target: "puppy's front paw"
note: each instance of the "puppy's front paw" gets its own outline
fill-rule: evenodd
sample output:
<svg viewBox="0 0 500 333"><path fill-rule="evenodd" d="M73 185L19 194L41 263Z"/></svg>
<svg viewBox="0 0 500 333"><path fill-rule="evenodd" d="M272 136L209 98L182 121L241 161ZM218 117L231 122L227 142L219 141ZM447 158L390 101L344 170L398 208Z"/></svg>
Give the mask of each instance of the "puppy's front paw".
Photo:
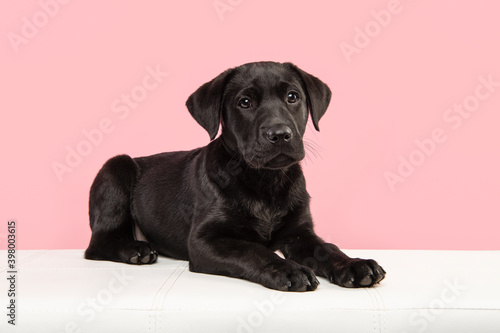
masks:
<svg viewBox="0 0 500 333"><path fill-rule="evenodd" d="M384 279L386 272L375 260L369 259L365 259L354 258L343 264L333 265L333 266L328 274L328 278L332 283L349 288L370 287L378 283Z"/></svg>
<svg viewBox="0 0 500 333"><path fill-rule="evenodd" d="M142 241L135 241L130 244L125 248L121 249L120 254L125 262L138 265L145 264L151 264L156 262L158 255L156 251L151 247L149 243Z"/></svg>
<svg viewBox="0 0 500 333"><path fill-rule="evenodd" d="M283 260L279 263L275 263L267 266L262 275L263 280L262 283L265 287L282 291L297 291L299 292L315 290L319 284L319 282L314 273L310 268L301 265L291 260Z"/></svg>

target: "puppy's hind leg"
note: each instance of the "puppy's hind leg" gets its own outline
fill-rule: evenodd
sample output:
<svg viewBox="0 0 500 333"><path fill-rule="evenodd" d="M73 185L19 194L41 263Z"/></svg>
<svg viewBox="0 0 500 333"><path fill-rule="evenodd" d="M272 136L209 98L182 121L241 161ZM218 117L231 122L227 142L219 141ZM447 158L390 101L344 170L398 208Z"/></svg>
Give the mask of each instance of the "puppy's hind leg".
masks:
<svg viewBox="0 0 500 333"><path fill-rule="evenodd" d="M85 253L85 258L93 260L105 260L137 264L149 264L155 262L157 258L157 254L147 242L134 240L134 233L135 224L131 211L131 199L132 191L139 173L139 167L133 159L126 155L119 155L107 161L97 175L90 190L89 209L90 226L92 231L90 243Z"/></svg>

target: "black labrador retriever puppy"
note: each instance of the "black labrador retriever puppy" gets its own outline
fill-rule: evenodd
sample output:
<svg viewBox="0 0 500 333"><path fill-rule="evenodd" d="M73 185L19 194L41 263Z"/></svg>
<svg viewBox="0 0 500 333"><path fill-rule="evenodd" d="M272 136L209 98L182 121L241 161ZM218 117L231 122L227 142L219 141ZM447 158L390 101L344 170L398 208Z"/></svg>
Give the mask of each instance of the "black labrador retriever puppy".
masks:
<svg viewBox="0 0 500 333"><path fill-rule="evenodd" d="M107 260L136 264L150 264L156 262L158 254L189 261L190 271L222 275L250 280L269 288L285 291L304 291L315 290L319 284L315 274L343 287L369 287L381 281L386 273L376 261L347 257L337 246L325 242L314 233L304 176L299 162L306 156L302 140L309 114L316 129L330 102L331 91L323 82L290 63L256 62L229 69L201 87L188 98L186 105L192 116L209 134L212 141L207 146L193 150L164 153L147 157L133 158L126 155L117 156L107 161L97 175L90 190L89 211L92 236L84 258L96 260ZM138 240L134 232L137 228L147 241ZM215 140L221 125L223 133ZM285 259L276 254L277 249L281 251Z"/></svg>

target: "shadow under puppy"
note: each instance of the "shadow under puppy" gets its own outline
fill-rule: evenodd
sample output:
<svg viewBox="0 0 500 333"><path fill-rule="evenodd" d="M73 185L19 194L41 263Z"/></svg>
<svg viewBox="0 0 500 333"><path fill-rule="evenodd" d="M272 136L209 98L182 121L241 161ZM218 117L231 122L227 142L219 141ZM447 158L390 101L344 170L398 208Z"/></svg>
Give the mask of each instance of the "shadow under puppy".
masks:
<svg viewBox="0 0 500 333"><path fill-rule="evenodd" d="M369 287L381 281L386 273L376 261L347 257L337 246L325 242L314 233L305 181L300 164L305 155L304 146L302 141L309 115L315 128L319 130L318 123L330 104L331 92L325 83L290 63L256 62L229 69L201 87L187 99L187 107L192 116L209 134L212 141L207 146L189 151L168 152L146 157L132 158L126 155L119 155L107 161L97 175L90 190L89 213L92 236L85 254L86 259L115 261L133 264L150 264L156 262L158 254L189 261L190 271L247 279L269 288L285 291L304 291L315 290L319 284L315 274L343 287ZM138 228L147 241L136 240L133 228ZM280 250L286 259L277 256L275 250ZM216 138L220 125L223 133Z"/></svg>

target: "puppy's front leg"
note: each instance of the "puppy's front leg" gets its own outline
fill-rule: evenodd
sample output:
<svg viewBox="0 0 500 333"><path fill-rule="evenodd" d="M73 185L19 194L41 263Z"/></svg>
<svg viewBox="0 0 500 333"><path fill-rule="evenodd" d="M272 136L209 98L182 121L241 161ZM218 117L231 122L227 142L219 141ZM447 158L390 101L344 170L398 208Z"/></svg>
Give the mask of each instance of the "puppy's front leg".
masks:
<svg viewBox="0 0 500 333"><path fill-rule="evenodd" d="M205 236L198 238L190 237L189 248L190 262L189 266L191 271L196 272L229 276L244 279L258 283L269 288L284 291L308 291L315 290L319 283L313 271L308 267L299 264L291 260L283 259L261 244L226 237L218 238Z"/></svg>
<svg viewBox="0 0 500 333"><path fill-rule="evenodd" d="M370 287L380 282L385 276L385 271L375 260L369 259L351 258L342 252L336 245L324 242L321 238L314 234L312 227L295 233L281 249L285 257L312 268L317 275L328 278L333 283L345 287Z"/></svg>

